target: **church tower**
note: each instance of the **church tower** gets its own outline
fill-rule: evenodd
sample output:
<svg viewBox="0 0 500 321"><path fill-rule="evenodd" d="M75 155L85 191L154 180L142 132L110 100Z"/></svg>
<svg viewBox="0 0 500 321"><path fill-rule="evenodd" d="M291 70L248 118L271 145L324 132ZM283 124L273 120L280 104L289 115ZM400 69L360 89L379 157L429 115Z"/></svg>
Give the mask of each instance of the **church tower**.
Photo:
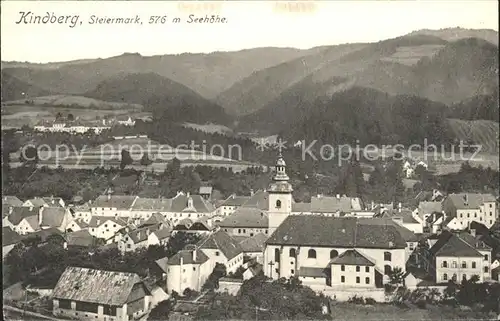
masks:
<svg viewBox="0 0 500 321"><path fill-rule="evenodd" d="M286 172L286 164L280 152L275 167L275 172L272 180L273 180L268 189L268 193L269 209L268 213L269 221L269 235L271 235L276 229L292 212L292 194L293 188L289 182L289 178Z"/></svg>

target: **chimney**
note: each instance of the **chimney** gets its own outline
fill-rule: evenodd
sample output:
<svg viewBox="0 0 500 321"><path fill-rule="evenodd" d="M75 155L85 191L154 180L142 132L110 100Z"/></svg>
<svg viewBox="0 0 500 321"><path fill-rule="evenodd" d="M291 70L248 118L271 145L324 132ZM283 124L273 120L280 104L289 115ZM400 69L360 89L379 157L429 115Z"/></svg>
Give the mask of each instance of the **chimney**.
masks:
<svg viewBox="0 0 500 321"><path fill-rule="evenodd" d="M340 199L340 194L336 194L336 198L339 199Z"/></svg>
<svg viewBox="0 0 500 321"><path fill-rule="evenodd" d="M196 250L195 248L192 252L193 262L196 262L196 257L197 259L196 254Z"/></svg>
<svg viewBox="0 0 500 321"><path fill-rule="evenodd" d="M42 225L43 217L43 213L44 207L40 208L38 216L38 223L40 227Z"/></svg>
<svg viewBox="0 0 500 321"><path fill-rule="evenodd" d="M374 201L372 201L371 204L371 209L373 210L375 207Z"/></svg>
<svg viewBox="0 0 500 321"><path fill-rule="evenodd" d="M180 261L180 266L184 265L183 264L183 258L181 254Z"/></svg>
<svg viewBox="0 0 500 321"><path fill-rule="evenodd" d="M190 192L186 192L188 193L186 195L188 199L190 196Z"/></svg>
<svg viewBox="0 0 500 321"><path fill-rule="evenodd" d="M111 199L111 195L109 192L107 195L107 200L109 201Z"/></svg>
<svg viewBox="0 0 500 321"><path fill-rule="evenodd" d="M474 229L470 229L470 234L475 237L476 237L476 230Z"/></svg>
<svg viewBox="0 0 500 321"><path fill-rule="evenodd" d="M9 216L13 211L13 206L9 206Z"/></svg>
<svg viewBox="0 0 500 321"><path fill-rule="evenodd" d="M33 211L33 206L30 206L29 210L30 212Z"/></svg>
<svg viewBox="0 0 500 321"><path fill-rule="evenodd" d="M402 210L402 204L400 201L398 204L398 212L401 212Z"/></svg>
<svg viewBox="0 0 500 321"><path fill-rule="evenodd" d="M252 189L250 189L250 195L253 196L254 194L254 190Z"/></svg>

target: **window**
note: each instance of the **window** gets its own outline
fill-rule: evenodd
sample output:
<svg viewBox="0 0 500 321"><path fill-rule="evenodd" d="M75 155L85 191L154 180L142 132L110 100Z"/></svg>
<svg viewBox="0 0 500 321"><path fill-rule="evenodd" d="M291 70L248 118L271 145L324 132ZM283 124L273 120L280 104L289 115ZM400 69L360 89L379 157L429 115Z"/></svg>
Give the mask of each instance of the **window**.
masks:
<svg viewBox="0 0 500 321"><path fill-rule="evenodd" d="M356 272L360 272L360 266L356 266Z"/></svg>
<svg viewBox="0 0 500 321"><path fill-rule="evenodd" d="M472 268L476 268L476 262L472 262Z"/></svg>
<svg viewBox="0 0 500 321"><path fill-rule="evenodd" d="M467 218L471 217L470 216L470 213L467 213Z"/></svg>
<svg viewBox="0 0 500 321"><path fill-rule="evenodd" d="M414 250L414 244L412 243L409 244L409 249L412 250Z"/></svg>
<svg viewBox="0 0 500 321"><path fill-rule="evenodd" d="M345 283L345 276L341 276L341 283Z"/></svg>
<svg viewBox="0 0 500 321"><path fill-rule="evenodd" d="M238 233L241 233L241 229L238 229Z"/></svg>
<svg viewBox="0 0 500 321"><path fill-rule="evenodd" d="M131 247L131 245L129 244L127 244L127 248L130 249Z"/></svg>
<svg viewBox="0 0 500 321"><path fill-rule="evenodd" d="M467 268L467 264L464 260L462 263L462 268Z"/></svg>
<svg viewBox="0 0 500 321"><path fill-rule="evenodd" d="M280 261L280 251L279 249L275 249L275 261L278 262Z"/></svg>
<svg viewBox="0 0 500 321"><path fill-rule="evenodd" d="M492 208L492 204L489 204L489 207Z"/></svg>
<svg viewBox="0 0 500 321"><path fill-rule="evenodd" d="M452 263L452 268L457 268L457 263L458 262L454 261Z"/></svg>
<svg viewBox="0 0 500 321"><path fill-rule="evenodd" d="M193 267L193 271L196 271L196 267Z"/></svg>
<svg viewBox="0 0 500 321"><path fill-rule="evenodd" d="M467 278L466 274L465 275L464 273L462 278L465 282L467 279Z"/></svg>
<svg viewBox="0 0 500 321"><path fill-rule="evenodd" d="M384 261L391 261L392 257L392 256L390 252L384 252Z"/></svg>
<svg viewBox="0 0 500 321"><path fill-rule="evenodd" d="M442 267L447 268L448 267L447 262L448 261L443 261L442 263Z"/></svg>
<svg viewBox="0 0 500 321"><path fill-rule="evenodd" d="M290 270L292 275L294 274L294 270L292 269Z"/></svg>
<svg viewBox="0 0 500 321"><path fill-rule="evenodd" d="M447 273L444 273L443 276L443 280L446 281L448 280L448 276Z"/></svg>
<svg viewBox="0 0 500 321"><path fill-rule="evenodd" d="M476 218L477 217L477 213L474 213L474 217Z"/></svg>
<svg viewBox="0 0 500 321"><path fill-rule="evenodd" d="M308 258L316 258L316 251L314 249L310 249L308 252Z"/></svg>
<svg viewBox="0 0 500 321"><path fill-rule="evenodd" d="M452 279L452 281L456 282L457 280L457 274L453 274Z"/></svg>
<svg viewBox="0 0 500 321"><path fill-rule="evenodd" d="M296 250L292 248L292 249L289 250L289 256L295 258L296 256Z"/></svg>
<svg viewBox="0 0 500 321"><path fill-rule="evenodd" d="M484 272L487 273L489 272L489 269L486 265L484 268Z"/></svg>
<svg viewBox="0 0 500 321"><path fill-rule="evenodd" d="M488 261L489 258L487 254L485 255L484 256L484 260L487 261Z"/></svg>
<svg viewBox="0 0 500 321"><path fill-rule="evenodd" d="M220 254L219 250L218 252L217 250L215 253L215 256L219 256Z"/></svg>
<svg viewBox="0 0 500 321"><path fill-rule="evenodd" d="M276 203L276 208L281 208L281 200L277 200Z"/></svg>
<svg viewBox="0 0 500 321"><path fill-rule="evenodd" d="M360 283L360 277L356 277L356 283Z"/></svg>
<svg viewBox="0 0 500 321"><path fill-rule="evenodd" d="M107 224L104 224L104 227L107 228Z"/></svg>
<svg viewBox="0 0 500 321"><path fill-rule="evenodd" d="M345 271L345 265L341 265L341 271Z"/></svg>
<svg viewBox="0 0 500 321"><path fill-rule="evenodd" d="M368 284L370 283L370 278L368 277L365 278L365 283Z"/></svg>
<svg viewBox="0 0 500 321"><path fill-rule="evenodd" d="M370 272L370 267L368 266L365 267L365 272L368 273Z"/></svg>
<svg viewBox="0 0 500 321"><path fill-rule="evenodd" d="M386 275L390 274L392 270L390 265L385 265L384 268L384 274Z"/></svg>

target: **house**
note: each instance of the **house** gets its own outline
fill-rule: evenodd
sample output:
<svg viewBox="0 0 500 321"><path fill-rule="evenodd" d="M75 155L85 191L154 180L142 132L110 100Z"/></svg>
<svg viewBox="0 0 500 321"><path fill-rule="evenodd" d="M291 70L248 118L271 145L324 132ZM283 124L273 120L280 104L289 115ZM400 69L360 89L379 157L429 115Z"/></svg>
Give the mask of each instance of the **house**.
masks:
<svg viewBox="0 0 500 321"><path fill-rule="evenodd" d="M385 218L390 218L395 222L411 231L416 234L423 234L423 223L418 215L414 214L414 212L409 209L404 209L400 206L397 210L384 210L383 213L380 217Z"/></svg>
<svg viewBox="0 0 500 321"><path fill-rule="evenodd" d="M307 214L329 216L337 216L335 217L343 216L366 217L373 217L375 213L372 211L368 211L364 209L364 205L360 198L356 197L348 197L344 195L337 194L336 196L329 196L319 195L312 197L310 203L292 203L292 213L300 215Z"/></svg>
<svg viewBox="0 0 500 321"><path fill-rule="evenodd" d="M20 199L15 196L2 196L2 204L5 205L13 207L17 206L18 207L23 205L23 203Z"/></svg>
<svg viewBox="0 0 500 321"><path fill-rule="evenodd" d="M51 207L41 207L39 215L39 225L41 229L56 228L62 231L65 231L67 227L73 219L73 216L68 208L60 207L55 207L49 206Z"/></svg>
<svg viewBox="0 0 500 321"><path fill-rule="evenodd" d="M213 190L212 186L205 185L201 185L199 189L199 195L204 198L202 199L209 200L210 200Z"/></svg>
<svg viewBox="0 0 500 321"><path fill-rule="evenodd" d="M112 216L116 217L125 218L131 217L131 210L138 198L137 196L121 195L113 195L109 194L99 196L91 205L91 212L92 216Z"/></svg>
<svg viewBox="0 0 500 321"><path fill-rule="evenodd" d="M265 242L268 238L264 233L259 233L251 237L247 238L246 237L242 240L239 243L243 251L244 256L248 257L253 258L258 262L262 264L263 262L263 258L265 246Z"/></svg>
<svg viewBox="0 0 500 321"><path fill-rule="evenodd" d="M85 230L89 229L89 224L87 223L82 219L77 219L72 221L68 224L66 230L68 232L74 232L78 231Z"/></svg>
<svg viewBox="0 0 500 321"><path fill-rule="evenodd" d="M491 278L491 255L492 249L483 242L478 240L472 235L466 232L456 232L444 231L438 237L431 247L426 253L424 259L424 267L434 279L436 283L446 283L452 280L459 282L464 279L469 279L474 275L478 275L480 283Z"/></svg>
<svg viewBox="0 0 500 321"><path fill-rule="evenodd" d="M423 220L425 220L434 213L443 213L442 204L440 201L422 201L418 203L418 205L417 212L419 217Z"/></svg>
<svg viewBox="0 0 500 321"><path fill-rule="evenodd" d="M243 273L243 280L248 280L260 274L261 273L263 273L263 269L262 264L257 263L253 265L248 267Z"/></svg>
<svg viewBox="0 0 500 321"><path fill-rule="evenodd" d="M148 237L148 246L157 245L167 245L169 240L172 233L172 229L170 228L161 228L151 233Z"/></svg>
<svg viewBox="0 0 500 321"><path fill-rule="evenodd" d="M84 222L89 223L91 219L92 215L91 207L90 202L88 202L81 205L70 208L70 210L72 213L74 218L79 220L83 220Z"/></svg>
<svg viewBox="0 0 500 321"><path fill-rule="evenodd" d="M131 217L134 219L139 219L146 220L150 218L153 214L158 213L164 216L166 219L172 205L172 200L164 198L138 198L134 203L131 209Z"/></svg>
<svg viewBox="0 0 500 321"><path fill-rule="evenodd" d="M118 217L112 216L93 216L89 223L89 233L95 237L107 240L111 239L119 230L127 226L127 222L122 219Z"/></svg>
<svg viewBox="0 0 500 321"><path fill-rule="evenodd" d="M251 237L259 233L268 234L269 224L269 218L267 212L258 208L246 207L240 207L233 213L226 217L223 221L219 223L220 228L232 236L246 236Z"/></svg>
<svg viewBox="0 0 500 321"><path fill-rule="evenodd" d="M320 278L323 285L327 285L328 275L335 272L330 264L332 260L348 250L355 250L371 261L378 274L375 280L381 280L397 266L405 271L407 258L408 244L401 232L404 228L390 220L348 217L341 218L315 215L292 215L287 217L266 242L266 247L264 253L264 272L266 276L275 279L297 276L304 278ZM381 281L377 285L381 287Z"/></svg>
<svg viewBox="0 0 500 321"><path fill-rule="evenodd" d="M88 248L94 246L98 244L97 238L96 238L90 234L88 230L78 230L80 231L75 231L67 233L64 238L65 238L65 246L66 248L73 247L83 247Z"/></svg>
<svg viewBox="0 0 500 321"><path fill-rule="evenodd" d="M41 207L23 207L13 207L9 208L9 215L3 218L3 227L9 227L17 233L20 234L25 234L36 231L38 228L39 230L38 219L39 214ZM32 217L27 220L24 220L29 217Z"/></svg>
<svg viewBox="0 0 500 321"><path fill-rule="evenodd" d="M118 124L126 126L134 126L135 122L131 117L124 115L120 115L116 117L116 120Z"/></svg>
<svg viewBox="0 0 500 321"><path fill-rule="evenodd" d="M52 293L53 303L53 315L69 318L126 321L133 320L139 316L143 315L149 311L151 306L151 296L150 292L136 273L126 273L75 267L67 267L60 278Z"/></svg>
<svg viewBox="0 0 500 321"><path fill-rule="evenodd" d="M227 273L235 273L238 268L243 264L243 251L238 242L229 236L226 232L220 230L205 237L196 244L197 248L203 252L212 262L223 264L226 266Z"/></svg>
<svg viewBox="0 0 500 321"><path fill-rule="evenodd" d="M456 218L460 224L462 229L467 228L471 222L475 221L483 224L489 228L496 222L497 218L496 200L494 196L490 194L459 193L461 194L449 194L443 201L443 210L447 216Z"/></svg>
<svg viewBox="0 0 500 321"><path fill-rule="evenodd" d="M20 243L22 239L22 236L15 232L11 229L8 227L3 227L2 230L2 250L3 254L2 258L5 259L6 255L14 248L16 244Z"/></svg>
<svg viewBox="0 0 500 321"><path fill-rule="evenodd" d="M207 217L203 217L193 222L192 223L187 231L187 232L201 234L210 234L214 229L215 231L216 227L212 226L210 219L209 220Z"/></svg>
<svg viewBox="0 0 500 321"><path fill-rule="evenodd" d="M250 197L246 196L237 196L233 194L227 199L223 202L221 203L217 209L217 214L224 217L234 213L235 210L240 207L250 199Z"/></svg>
<svg viewBox="0 0 500 321"><path fill-rule="evenodd" d="M123 253L127 252L131 252L141 248L147 248L149 245L148 241L150 234L159 229L159 224L154 225L150 225L122 232L123 231L119 231L118 234L124 234L118 238L118 249Z"/></svg>
<svg viewBox="0 0 500 321"><path fill-rule="evenodd" d="M215 267L215 263L202 251L193 246L187 246L186 248L180 251L169 259L167 263L167 281L166 283L167 291L170 295L174 291L181 294L188 288L196 291L200 291L202 287Z"/></svg>
<svg viewBox="0 0 500 321"><path fill-rule="evenodd" d="M43 201L50 207L65 207L66 205L63 199L59 197L42 197Z"/></svg>
<svg viewBox="0 0 500 321"><path fill-rule="evenodd" d="M171 207L168 213L166 218L173 222L175 224L185 218L197 220L203 217L211 217L215 213L215 209L212 204L208 202L199 195L192 195L189 193L178 193L171 201Z"/></svg>
<svg viewBox="0 0 500 321"><path fill-rule="evenodd" d="M169 221L164 218L160 213L153 213L150 218L142 222L139 226L140 227L159 224L160 225L160 229L171 229L173 228L173 224Z"/></svg>
<svg viewBox="0 0 500 321"><path fill-rule="evenodd" d="M378 270L375 263L355 249L349 249L344 252L330 261L326 274L330 271L329 280L330 286L335 287L368 288L374 288L382 284L382 271ZM301 277L307 277L310 275L319 275L321 271L317 270L316 273L309 273Z"/></svg>

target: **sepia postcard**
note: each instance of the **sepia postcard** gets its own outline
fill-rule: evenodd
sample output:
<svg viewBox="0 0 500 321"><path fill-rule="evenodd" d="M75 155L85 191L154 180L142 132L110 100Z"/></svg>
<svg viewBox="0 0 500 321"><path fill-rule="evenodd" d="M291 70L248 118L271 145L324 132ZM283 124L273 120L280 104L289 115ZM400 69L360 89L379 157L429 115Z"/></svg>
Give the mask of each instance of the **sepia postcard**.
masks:
<svg viewBox="0 0 500 321"><path fill-rule="evenodd" d="M97 320L102 321L223 320L500 320L499 33L499 4L495 0L207 1L12 1L1 1L1 102L3 315L5 320Z"/></svg>

